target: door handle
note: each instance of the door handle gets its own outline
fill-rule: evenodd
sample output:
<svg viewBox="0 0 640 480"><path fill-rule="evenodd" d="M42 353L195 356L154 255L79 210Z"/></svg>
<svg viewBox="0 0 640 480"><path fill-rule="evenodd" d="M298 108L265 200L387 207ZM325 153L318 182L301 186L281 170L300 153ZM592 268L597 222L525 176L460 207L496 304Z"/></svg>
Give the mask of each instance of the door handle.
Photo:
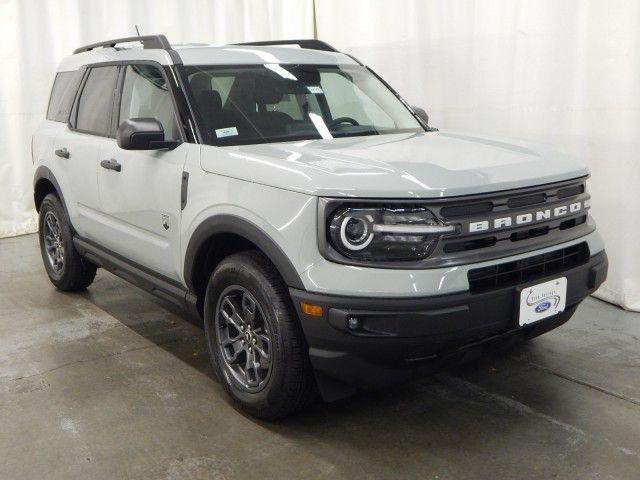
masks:
<svg viewBox="0 0 640 480"><path fill-rule="evenodd" d="M113 159L110 159L106 160L102 160L100 164L103 168L116 171L117 172L121 172L122 166L117 160Z"/></svg>
<svg viewBox="0 0 640 480"><path fill-rule="evenodd" d="M70 158L70 154L67 148L63 148L55 150L55 154L59 157L67 159Z"/></svg>

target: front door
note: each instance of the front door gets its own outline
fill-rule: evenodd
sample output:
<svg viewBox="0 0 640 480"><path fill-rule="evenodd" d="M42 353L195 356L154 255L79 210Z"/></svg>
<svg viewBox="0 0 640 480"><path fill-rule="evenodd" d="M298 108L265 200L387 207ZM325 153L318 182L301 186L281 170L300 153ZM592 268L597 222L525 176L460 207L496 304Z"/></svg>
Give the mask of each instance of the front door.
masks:
<svg viewBox="0 0 640 480"><path fill-rule="evenodd" d="M197 155L199 151L195 144L183 143L173 150L141 151L120 149L115 142L100 151L100 163L107 165L98 169L98 181L101 211L103 215L104 240L101 244L116 253L135 263L175 280L180 279L180 236L182 175L185 162L189 155ZM146 63L125 65L120 83L121 87L120 104L116 107L117 125L129 118L156 118L163 126L166 140L183 140L167 79L159 65ZM113 165L120 165L114 170Z"/></svg>

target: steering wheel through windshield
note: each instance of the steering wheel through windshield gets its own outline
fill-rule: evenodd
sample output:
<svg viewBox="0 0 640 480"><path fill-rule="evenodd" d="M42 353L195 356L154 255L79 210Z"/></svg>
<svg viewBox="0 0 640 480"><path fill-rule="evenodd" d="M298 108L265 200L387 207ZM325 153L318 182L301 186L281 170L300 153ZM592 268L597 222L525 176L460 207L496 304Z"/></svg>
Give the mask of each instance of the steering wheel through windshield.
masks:
<svg viewBox="0 0 640 480"><path fill-rule="evenodd" d="M330 123L330 127L332 128L337 126L341 124L350 124L354 126L358 126L359 124L356 120L350 117L343 116L345 117L339 117L335 119Z"/></svg>

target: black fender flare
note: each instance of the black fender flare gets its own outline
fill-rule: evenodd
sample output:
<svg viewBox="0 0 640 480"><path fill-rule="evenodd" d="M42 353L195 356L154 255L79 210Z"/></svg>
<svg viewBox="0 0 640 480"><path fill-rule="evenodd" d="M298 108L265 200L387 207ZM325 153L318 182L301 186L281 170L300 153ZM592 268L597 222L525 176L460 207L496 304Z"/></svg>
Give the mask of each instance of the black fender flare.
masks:
<svg viewBox="0 0 640 480"><path fill-rule="evenodd" d="M41 165L36 170L34 174L33 184L34 190L34 204L36 205L36 209L39 210L37 203L36 193L36 189L39 182L44 179L49 181L54 187L62 205L66 215L69 219L69 215L64 197L62 193L62 190L57 180L54 175L48 167Z"/></svg>
<svg viewBox="0 0 640 480"><path fill-rule="evenodd" d="M250 221L234 215L221 214L206 219L197 227L190 239L185 253L184 272L184 279L191 292L195 291L193 282L196 258L205 242L214 235L223 233L234 234L245 238L260 248L275 266L287 285L298 289L305 290L299 275L292 263L279 246L261 229Z"/></svg>

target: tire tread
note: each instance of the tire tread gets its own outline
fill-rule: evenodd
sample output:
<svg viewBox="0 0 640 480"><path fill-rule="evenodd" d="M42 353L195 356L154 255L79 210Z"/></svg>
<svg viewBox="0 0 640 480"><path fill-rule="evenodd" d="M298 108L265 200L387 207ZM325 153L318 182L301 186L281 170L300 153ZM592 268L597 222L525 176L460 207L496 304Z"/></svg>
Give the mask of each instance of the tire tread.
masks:
<svg viewBox="0 0 640 480"><path fill-rule="evenodd" d="M260 251L251 250L230 255L222 261L211 276L210 285L215 279L216 275L228 269L243 270L250 275L257 273L270 291L269 299L279 321L280 334L283 338L284 357L287 362L277 398L270 401L253 404L239 401L241 408L256 417L268 420L279 419L300 411L314 399L317 389L308 355L308 347L285 283L274 265ZM235 399L239 400L219 373L224 389ZM222 368L214 364L215 369ZM211 298L206 302L210 304Z"/></svg>

